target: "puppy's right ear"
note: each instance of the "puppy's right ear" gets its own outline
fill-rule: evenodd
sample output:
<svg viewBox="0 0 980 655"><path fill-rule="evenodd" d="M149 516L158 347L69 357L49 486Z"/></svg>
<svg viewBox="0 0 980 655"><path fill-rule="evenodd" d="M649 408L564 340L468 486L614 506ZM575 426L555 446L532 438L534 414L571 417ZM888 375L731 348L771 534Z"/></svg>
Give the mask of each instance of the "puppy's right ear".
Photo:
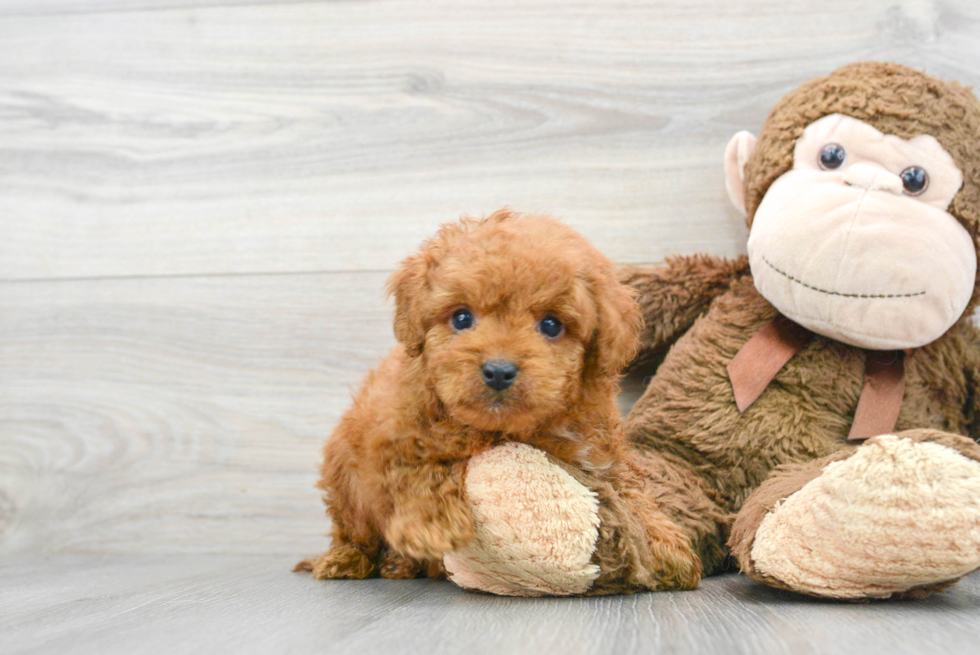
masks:
<svg viewBox="0 0 980 655"><path fill-rule="evenodd" d="M418 253L403 260L398 270L390 276L386 285L388 295L395 298L394 332L397 339L405 348L409 356L416 357L422 353L425 336L425 329L422 312L420 306L426 292L428 263L424 253Z"/></svg>

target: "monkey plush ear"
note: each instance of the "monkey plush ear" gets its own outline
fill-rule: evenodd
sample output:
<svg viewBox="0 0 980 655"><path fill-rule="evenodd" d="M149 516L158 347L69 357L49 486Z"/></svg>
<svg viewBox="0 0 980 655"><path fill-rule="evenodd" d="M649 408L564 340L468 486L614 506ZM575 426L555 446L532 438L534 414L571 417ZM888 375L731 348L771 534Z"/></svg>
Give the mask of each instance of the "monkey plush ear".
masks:
<svg viewBox="0 0 980 655"><path fill-rule="evenodd" d="M732 137L727 146L725 154L725 164L726 190L733 205L740 211L742 215L746 215L744 191L744 172L745 166L756 145L757 140L755 136L746 131L740 131Z"/></svg>
<svg viewBox="0 0 980 655"><path fill-rule="evenodd" d="M394 333L396 338L405 348L410 357L421 355L425 338L425 327L420 306L425 296L428 265L424 253L419 253L405 259L397 271L387 280L387 293L395 297Z"/></svg>

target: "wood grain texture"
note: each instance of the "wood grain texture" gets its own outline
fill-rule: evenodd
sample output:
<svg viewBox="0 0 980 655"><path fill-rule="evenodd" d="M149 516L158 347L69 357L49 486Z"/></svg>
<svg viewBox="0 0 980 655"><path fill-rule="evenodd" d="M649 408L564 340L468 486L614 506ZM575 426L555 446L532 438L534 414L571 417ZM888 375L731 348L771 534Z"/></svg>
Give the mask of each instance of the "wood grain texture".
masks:
<svg viewBox="0 0 980 655"><path fill-rule="evenodd" d="M310 576L288 573L290 559L270 557L165 556L105 556L76 554L16 559L0 564L0 639L5 655L64 652L101 654L188 653L457 653L488 654L715 653L719 655L832 654L973 653L980 624L980 576L974 576L929 602L846 604L821 602L766 588L736 574L707 579L698 591L650 593L631 596L578 599L514 599L466 592L445 581L314 581Z"/></svg>
<svg viewBox="0 0 980 655"><path fill-rule="evenodd" d="M786 91L843 63L870 58L895 60L968 83L980 83L980 5L970 0L810 1L636 0L621 2L517 1L1 0L0 5L0 653L377 652L715 652L720 653L973 652L980 621L980 576L926 602L838 605L781 594L734 576L708 580L699 592L596 599L506 599L465 593L446 583L377 581L326 584L286 572L297 557L324 549L328 527L314 483L320 447L365 373L393 344L390 308L380 294L385 275L443 221L509 206L561 215L618 262L655 261L672 252L741 253L746 233L724 197L720 155L733 131L759 128L772 104ZM641 371L629 378L619 404L625 412L645 385Z"/></svg>
<svg viewBox="0 0 980 655"><path fill-rule="evenodd" d="M314 484L320 445L350 401L350 390L393 344L390 310L381 297L384 274L334 274L246 277L0 283L0 550L277 552L301 554L327 545L322 536L328 527Z"/></svg>
<svg viewBox="0 0 980 655"><path fill-rule="evenodd" d="M5 0L0 7L0 16L33 17L45 17L55 15L80 15L106 13L167 11L222 7L228 8L285 4L308 4L312 2L342 2L346 0L80 0Z"/></svg>
<svg viewBox="0 0 980 655"><path fill-rule="evenodd" d="M897 60L970 83L980 82L980 10L975 2L804 0L741 3L672 1L570 4L567 0L412 2L402 0L282 3L166 2L153 12L146 0L17 0L0 6L0 204L4 209L0 280L247 272L388 270L438 224L464 213L482 214L506 205L562 215L619 262L659 261L667 253L699 251L730 255L743 249L744 231L724 197L720 161L727 138L738 129L757 129L775 100L802 81L850 61L869 58Z"/></svg>

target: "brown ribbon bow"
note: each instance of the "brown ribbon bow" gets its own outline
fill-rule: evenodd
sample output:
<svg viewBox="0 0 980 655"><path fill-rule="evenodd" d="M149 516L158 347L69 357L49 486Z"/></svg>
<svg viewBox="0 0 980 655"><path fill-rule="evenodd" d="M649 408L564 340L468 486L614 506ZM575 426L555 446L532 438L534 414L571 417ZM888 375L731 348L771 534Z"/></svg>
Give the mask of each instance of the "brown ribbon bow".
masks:
<svg viewBox="0 0 980 655"><path fill-rule="evenodd" d="M783 367L812 340L814 333L778 314L742 347L727 367L739 411L744 412L756 401ZM849 435L848 440L861 440L893 431L896 425L904 392L904 360L906 351L866 351L864 383Z"/></svg>

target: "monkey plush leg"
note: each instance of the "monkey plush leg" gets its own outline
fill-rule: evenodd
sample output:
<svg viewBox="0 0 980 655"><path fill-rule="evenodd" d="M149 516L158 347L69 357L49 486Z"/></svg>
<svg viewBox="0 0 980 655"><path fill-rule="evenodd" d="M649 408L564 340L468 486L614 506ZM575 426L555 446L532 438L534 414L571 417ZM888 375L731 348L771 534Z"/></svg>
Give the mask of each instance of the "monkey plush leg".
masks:
<svg viewBox="0 0 980 655"><path fill-rule="evenodd" d="M729 542L744 572L754 579L779 588L817 596L842 599L905 597L922 598L945 588L980 566L980 446L968 438L933 430L912 430L873 438L857 448L809 463L779 467L750 497L738 515Z"/></svg>
<svg viewBox="0 0 980 655"><path fill-rule="evenodd" d="M530 596L584 594L600 574L599 567L590 561L599 535L598 501L594 494L554 463L541 451L525 444L508 443L481 454L470 461L466 478L467 497L473 509L475 538L471 544L445 555L443 562L451 580L462 587L503 595Z"/></svg>
<svg viewBox="0 0 980 655"><path fill-rule="evenodd" d="M445 556L444 564L453 581L463 587L504 595L537 596L623 593L645 589L694 588L700 577L700 561L679 527L657 512L641 510L628 493L617 493L610 484L561 463L529 445L509 443L487 452L471 460L466 480L467 496L473 508L475 535L474 542Z"/></svg>

